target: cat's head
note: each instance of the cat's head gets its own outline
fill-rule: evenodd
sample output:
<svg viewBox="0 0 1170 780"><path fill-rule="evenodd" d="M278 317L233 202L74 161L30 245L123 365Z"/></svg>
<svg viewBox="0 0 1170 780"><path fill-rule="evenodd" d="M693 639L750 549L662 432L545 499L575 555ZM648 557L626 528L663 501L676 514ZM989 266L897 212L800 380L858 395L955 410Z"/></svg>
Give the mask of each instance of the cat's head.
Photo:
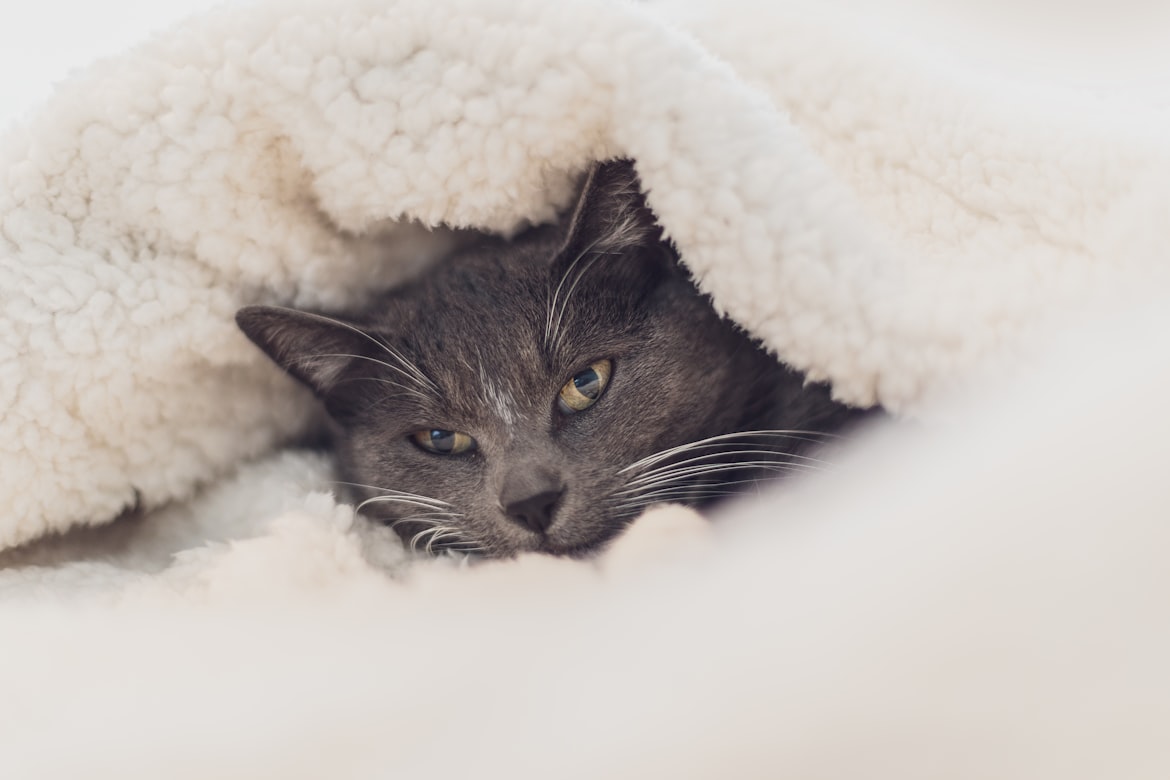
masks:
<svg viewBox="0 0 1170 780"><path fill-rule="evenodd" d="M775 436L719 439L671 453L671 449L734 432L809 426L840 412L823 388L807 387L725 319L698 293L646 207L631 163L620 161L594 167L572 216L558 227L535 230L515 240L485 239L409 285L391 292L357 315L337 317L269 307L245 307L236 318L244 332L282 367L317 393L332 421L342 477L351 484L364 514L392 525L414 545L506 556L527 550L576 555L595 550L613 537L649 502L673 500L698 502L744 471L733 463L745 460L792 465L798 440Z"/></svg>

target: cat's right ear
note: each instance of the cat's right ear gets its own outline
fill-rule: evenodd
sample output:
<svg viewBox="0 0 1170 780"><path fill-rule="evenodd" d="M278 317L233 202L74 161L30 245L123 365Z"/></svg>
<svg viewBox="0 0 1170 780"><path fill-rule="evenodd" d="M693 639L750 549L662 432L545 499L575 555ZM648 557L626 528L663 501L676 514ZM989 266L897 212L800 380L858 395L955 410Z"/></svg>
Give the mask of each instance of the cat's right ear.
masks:
<svg viewBox="0 0 1170 780"><path fill-rule="evenodd" d="M660 240L662 232L641 191L641 184L631 159L617 159L595 164L587 175L579 198L571 217L562 253L572 255L588 251L601 253L618 254L655 245Z"/></svg>
<svg viewBox="0 0 1170 780"><path fill-rule="evenodd" d="M296 379L309 386L318 396L324 396L334 386L348 364L354 359L360 357L366 344L374 339L355 325L326 316L286 308L263 306L247 306L236 313L236 321L241 330L275 362Z"/></svg>

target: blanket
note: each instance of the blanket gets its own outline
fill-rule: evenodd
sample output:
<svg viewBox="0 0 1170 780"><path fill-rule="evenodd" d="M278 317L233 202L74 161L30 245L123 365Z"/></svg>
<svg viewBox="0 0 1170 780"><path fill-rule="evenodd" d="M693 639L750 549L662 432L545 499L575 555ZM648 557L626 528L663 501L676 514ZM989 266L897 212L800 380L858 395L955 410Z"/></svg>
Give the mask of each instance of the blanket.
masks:
<svg viewBox="0 0 1170 780"><path fill-rule="evenodd" d="M1170 225L1170 106L1146 90L1120 95L965 65L946 37L966 23L922 25L877 6L689 0L264 0L212 10L77 74L0 139L0 648L0 745L8 776L649 776L1166 776L1170 632L1165 613L1168 498L1162 473L1170 427L1160 411L1170 380L1166 225ZM846 403L881 405L918 422L861 438L834 471L734 505L712 525L681 508L653 509L597 561L571 562L537 557L483 565L410 558L390 533L366 525L332 495L328 459L296 446L313 424L312 402L235 330L234 310L252 302L341 310L408 278L476 231L508 234L558 217L590 163L617 156L633 158L654 212L713 305Z"/></svg>

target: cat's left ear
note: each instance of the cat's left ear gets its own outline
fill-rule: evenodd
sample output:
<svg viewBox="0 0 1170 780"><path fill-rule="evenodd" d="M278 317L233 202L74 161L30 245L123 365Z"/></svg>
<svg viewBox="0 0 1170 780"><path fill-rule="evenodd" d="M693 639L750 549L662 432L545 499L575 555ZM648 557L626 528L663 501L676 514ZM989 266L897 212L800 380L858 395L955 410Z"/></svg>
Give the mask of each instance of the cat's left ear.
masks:
<svg viewBox="0 0 1170 780"><path fill-rule="evenodd" d="M641 185L632 160L620 159L596 164L589 173L571 218L561 255L577 256L586 252L598 252L622 254L640 247L652 247L661 240L662 232L641 191Z"/></svg>
<svg viewBox="0 0 1170 780"><path fill-rule="evenodd" d="M264 306L247 306L237 312L236 321L242 331L275 362L291 375L311 388L318 396L323 397L334 387L349 364L360 357L373 339L356 326L330 317L292 309Z"/></svg>

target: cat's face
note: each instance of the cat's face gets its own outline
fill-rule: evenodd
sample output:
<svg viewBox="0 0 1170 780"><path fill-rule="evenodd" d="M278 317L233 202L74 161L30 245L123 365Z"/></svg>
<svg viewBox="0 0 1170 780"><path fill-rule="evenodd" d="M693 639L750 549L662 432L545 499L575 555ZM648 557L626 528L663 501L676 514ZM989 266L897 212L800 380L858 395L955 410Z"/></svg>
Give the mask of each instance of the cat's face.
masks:
<svg viewBox="0 0 1170 780"><path fill-rule="evenodd" d="M776 435L721 439L670 455L670 449L735 432L823 426L844 414L822 388L808 387L717 314L687 279L643 204L629 163L609 163L595 171L570 224L511 241L489 240L451 259L421 280L387 295L359 316L339 320L282 309L249 307L238 316L242 329L280 364L315 390L331 416L341 470L367 515L392 525L414 545L503 556L529 551L576 555L593 551L618 534L640 509L657 500L699 501L720 492L719 485L744 478L743 460L797 467L800 440Z"/></svg>

